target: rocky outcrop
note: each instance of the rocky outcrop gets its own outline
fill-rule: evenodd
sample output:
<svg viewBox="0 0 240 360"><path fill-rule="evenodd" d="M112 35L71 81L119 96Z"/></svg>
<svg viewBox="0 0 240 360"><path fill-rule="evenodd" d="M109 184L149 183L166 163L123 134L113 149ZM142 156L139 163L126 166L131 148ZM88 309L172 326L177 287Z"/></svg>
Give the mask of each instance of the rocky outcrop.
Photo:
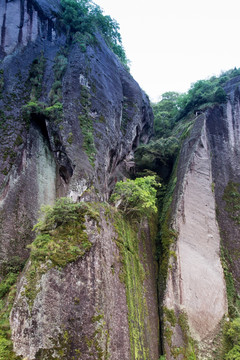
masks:
<svg viewBox="0 0 240 360"><path fill-rule="evenodd" d="M177 234L176 248L174 247L175 254L172 258L172 268L169 272L164 304L167 309L172 309L176 314L176 319L181 314L185 314L191 330L191 336L200 343L205 350L213 350L213 344L210 342L210 349L206 349L207 344L213 339L219 331L219 324L227 311L227 301L224 276L220 256L220 234L216 216L210 147L207 135L206 117L204 113L197 118L191 135L184 143L179 160L177 176L178 180L175 196L176 208L174 215L174 228ZM171 341L166 342L167 358L173 360L173 349L187 346L184 332L177 320Z"/></svg>
<svg viewBox="0 0 240 360"><path fill-rule="evenodd" d="M1 213L14 214L1 221L1 258L6 258L13 250L21 257L27 256L22 241L22 237L26 238L24 245L32 241L33 235L30 230L37 219L40 204L50 203L58 196L70 196L77 201L87 189L92 188L94 196L101 200L107 199L116 181L124 177L127 172L131 171L134 150L140 141L147 142L152 133L153 119L148 99L128 72L108 48L101 37L97 35L97 44L87 47L86 51L82 51L77 43L70 46L66 42L66 36L61 32L56 36L46 36L47 24L51 24L52 34L55 30L56 14L59 2L31 1L1 1L4 17L2 28L2 53L4 57L1 64L0 83L1 132L0 149L3 156L1 160L0 185ZM24 20L22 30L25 35L20 40L14 28L18 28L21 16ZM50 158L54 164L51 171L43 171ZM39 155L39 142L44 142L45 150ZM9 244L14 243L15 251ZM28 196L24 189L29 189ZM49 191L49 196L42 196ZM19 235L17 229L22 229Z"/></svg>
<svg viewBox="0 0 240 360"><path fill-rule="evenodd" d="M224 318L228 311L234 311L227 295L224 276L224 272L231 271L235 282L235 287L239 290L239 259L238 255L239 247L238 197L240 180L239 161L239 76L227 83L225 89L228 94L228 100L226 104L212 106L197 116L192 130L188 138L184 142L181 150L176 173L177 179L172 205L172 226L176 233L176 243L172 247L173 254L171 256L164 302L165 344L167 359L186 358L194 352L194 340L198 343L198 359L214 358L214 351L219 349L219 341ZM229 264L229 270L226 270L227 255L231 257ZM170 314L175 314L173 322ZM223 261L225 265L223 273L222 265ZM185 317L185 329L182 321Z"/></svg>
<svg viewBox="0 0 240 360"><path fill-rule="evenodd" d="M0 37L0 57L11 54L15 50L27 45L29 42L34 41L40 36L43 40L48 38L50 40L55 37L54 24L54 14L59 11L59 2L56 0L48 1L14 0L15 1L0 0L0 26L1 30Z"/></svg>
<svg viewBox="0 0 240 360"><path fill-rule="evenodd" d="M58 197L70 197L74 202L85 201L98 203L108 199L116 182L128 175L134 168L133 154L139 142L145 143L150 139L153 129L153 117L148 98L98 34L94 44L81 47L77 41L72 44L58 25L59 1L31 0L0 1L1 50L0 79L0 150L3 155L0 160L0 267L14 259L23 263L30 256L27 247L34 239L32 228L38 218L41 205L52 205ZM137 225L126 223L121 232L115 218L108 218L111 211L98 206L98 222L86 217L85 225L91 247L83 256L61 268L42 263L37 268L28 261L18 283L16 299L10 317L14 353L25 359L131 359L157 359L159 355L159 339L155 252L153 227L143 220Z"/></svg>

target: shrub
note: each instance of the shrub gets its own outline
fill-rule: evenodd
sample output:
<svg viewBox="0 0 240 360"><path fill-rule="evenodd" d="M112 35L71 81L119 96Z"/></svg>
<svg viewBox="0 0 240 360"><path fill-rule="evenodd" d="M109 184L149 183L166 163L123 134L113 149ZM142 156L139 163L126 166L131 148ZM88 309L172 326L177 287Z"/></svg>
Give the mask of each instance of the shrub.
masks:
<svg viewBox="0 0 240 360"><path fill-rule="evenodd" d="M157 187L161 185L156 182L155 176L147 176L142 178L138 178L134 180L127 179L127 181L121 181L116 184L114 192L110 200L120 209L127 215L135 216L148 215L152 214L157 212L156 199Z"/></svg>

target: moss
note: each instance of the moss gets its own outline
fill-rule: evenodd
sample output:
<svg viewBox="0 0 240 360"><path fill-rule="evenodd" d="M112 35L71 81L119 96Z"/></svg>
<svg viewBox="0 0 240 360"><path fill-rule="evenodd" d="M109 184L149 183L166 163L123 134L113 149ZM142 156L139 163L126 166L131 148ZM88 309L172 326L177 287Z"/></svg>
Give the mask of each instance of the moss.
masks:
<svg viewBox="0 0 240 360"><path fill-rule="evenodd" d="M171 324L171 326L175 327L177 319L176 318L175 313L173 309L169 309L166 307L163 308L164 313L164 317L165 316L167 321Z"/></svg>
<svg viewBox="0 0 240 360"><path fill-rule="evenodd" d="M94 140L94 135L93 120L91 116L89 116L91 102L90 99L90 95L89 90L87 87L83 86L81 88L81 96L80 101L82 108L82 113L83 114L79 115L79 120L82 133L83 137L83 148L85 151L88 157L89 161L92 166L94 166L95 154L96 156L96 150Z"/></svg>
<svg viewBox="0 0 240 360"><path fill-rule="evenodd" d="M23 144L23 140L21 136L19 135L18 134L14 143L14 146L19 146Z"/></svg>
<svg viewBox="0 0 240 360"><path fill-rule="evenodd" d="M68 199L63 198L57 200L53 207L48 206L44 208L45 216L34 228L38 230L38 234L32 244L28 246L31 250L30 257L31 262L26 274L27 283L23 294L27 297L30 309L32 308L36 295L40 290L38 283L42 275L54 266L60 269L64 267L68 264L75 261L89 251L92 245L89 241L87 233L85 231L85 216L89 216L93 219L97 221L97 213L89 206L85 203L73 203Z"/></svg>
<svg viewBox="0 0 240 360"><path fill-rule="evenodd" d="M3 159L4 161L8 160L8 163L12 166L15 161L17 154L13 149L9 148L5 148L4 152L3 153Z"/></svg>
<svg viewBox="0 0 240 360"><path fill-rule="evenodd" d="M87 346L88 350L90 356L94 357L94 359L99 360L106 360L110 358L109 346L110 338L109 332L107 328L106 327L106 323L104 320L104 315L100 313L97 313L96 315L92 317L92 323L94 327L94 330L91 336L92 337L85 337L85 342Z"/></svg>
<svg viewBox="0 0 240 360"><path fill-rule="evenodd" d="M66 54L68 49L64 48L56 55L53 68L54 76L54 81L51 90L49 94L49 98L51 103L51 105L53 105L62 101L62 79L65 73L67 67L68 61L67 57L65 56L65 52Z"/></svg>
<svg viewBox="0 0 240 360"><path fill-rule="evenodd" d="M233 319L238 316L240 316L240 299L236 290L233 276L230 270L230 265L232 261L232 260L227 250L222 245L221 248L221 261L224 273L225 280L226 284L227 297L228 301L228 310L229 316Z"/></svg>
<svg viewBox="0 0 240 360"><path fill-rule="evenodd" d="M7 176L9 172L9 170L6 166L1 172L3 175Z"/></svg>
<svg viewBox="0 0 240 360"><path fill-rule="evenodd" d="M240 185L239 183L229 182L224 191L223 200L224 200L226 204L225 209L227 212L229 216L235 223L235 224L240 225L240 193L239 188L240 190Z"/></svg>
<svg viewBox="0 0 240 360"><path fill-rule="evenodd" d="M48 349L39 349L35 356L35 360L58 360L65 359L78 360L79 358L80 353L79 349L76 349L72 350L73 345L73 341L72 341L70 332L67 330L62 329L61 331L62 331L56 339L50 339L52 343L52 348ZM70 352L75 354L70 357Z"/></svg>
<svg viewBox="0 0 240 360"><path fill-rule="evenodd" d="M70 146L73 142L73 134L71 131L68 135L67 141L69 144Z"/></svg>
<svg viewBox="0 0 240 360"><path fill-rule="evenodd" d="M195 342L190 335L190 333L187 314L185 312L181 311L175 314L174 310L164 307L164 337L167 344L169 348L171 355L173 359L177 359L180 354L182 360L197 360L197 346ZM176 346L172 346L173 329L179 333L179 328L180 328L183 341L183 345L178 347Z"/></svg>
<svg viewBox="0 0 240 360"><path fill-rule="evenodd" d="M0 69L0 98L1 100L3 96L4 82L4 73L3 69Z"/></svg>
<svg viewBox="0 0 240 360"><path fill-rule="evenodd" d="M99 120L100 123L106 124L106 118L102 115L100 115Z"/></svg>
<svg viewBox="0 0 240 360"><path fill-rule="evenodd" d="M44 57L43 52L42 52L40 57L35 59L32 64L29 73L28 83L29 82L31 86L31 92L30 96L32 100L37 100L41 96L42 90L42 85L45 68L46 60Z"/></svg>
<svg viewBox="0 0 240 360"><path fill-rule="evenodd" d="M118 235L116 242L120 252L122 265L121 271L119 275L120 280L125 284L128 310L128 320L130 337L131 351L131 359L149 359L149 350L145 345L144 339L145 339L145 331L151 331L151 324L147 324L146 322L148 318L148 309L145 295L144 282L146 275L144 266L140 258L139 247L138 230L139 224L137 223L130 223L127 219L122 217L121 214L111 212L114 218L115 228ZM152 219L152 225L157 221Z"/></svg>
<svg viewBox="0 0 240 360"><path fill-rule="evenodd" d="M9 318L10 314L14 301L16 293L16 286L15 284L18 278L19 273L23 267L23 262L19 258L15 257L12 260L3 262L1 266L1 276L3 277L0 286L0 360L20 360L21 358L16 355L13 350L13 346L11 338L11 331L9 322Z"/></svg>

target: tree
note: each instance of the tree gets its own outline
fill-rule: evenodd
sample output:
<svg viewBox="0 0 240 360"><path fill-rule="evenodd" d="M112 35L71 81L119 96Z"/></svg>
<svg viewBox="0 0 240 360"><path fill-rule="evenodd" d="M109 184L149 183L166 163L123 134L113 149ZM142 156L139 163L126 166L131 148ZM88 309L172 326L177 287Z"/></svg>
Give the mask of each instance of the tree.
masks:
<svg viewBox="0 0 240 360"><path fill-rule="evenodd" d="M170 136L171 130L173 127L175 123L176 116L178 112L178 99L180 95L179 93L175 92L167 92L163 94L162 95L162 99L157 103L152 105L153 109L154 116L155 136L157 138Z"/></svg>
<svg viewBox="0 0 240 360"><path fill-rule="evenodd" d="M145 176L147 177L137 178L134 180L127 179L126 181L120 181L116 184L113 195L111 197L111 202L115 204L115 206L121 210L127 215L135 217L146 215L150 215L157 212L156 201L157 187L161 185L156 182L155 176Z"/></svg>

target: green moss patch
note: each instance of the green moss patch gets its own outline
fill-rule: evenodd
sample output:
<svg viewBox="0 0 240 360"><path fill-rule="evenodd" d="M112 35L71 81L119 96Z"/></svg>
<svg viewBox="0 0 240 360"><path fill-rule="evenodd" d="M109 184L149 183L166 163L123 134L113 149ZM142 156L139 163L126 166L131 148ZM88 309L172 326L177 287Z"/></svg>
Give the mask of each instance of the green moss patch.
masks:
<svg viewBox="0 0 240 360"><path fill-rule="evenodd" d="M141 237L139 233L139 223L135 222L131 223L120 214L116 212L114 218L115 228L118 235L116 242L121 254L122 268L119 276L121 281L125 284L128 309L128 320L130 337L131 351L131 359L148 360L150 357L149 350L145 343L145 336L146 332L151 332L151 324L147 323L148 315L148 311L144 283L146 272L139 250L139 238ZM155 215L155 223L157 217ZM154 223L153 218L151 223Z"/></svg>
<svg viewBox="0 0 240 360"><path fill-rule="evenodd" d="M94 165L96 151L94 139L94 135L93 120L91 116L89 115L91 103L90 98L90 94L89 90L86 86L82 86L81 89L81 94L80 101L82 109L82 112L80 116L79 114L79 122L83 137L83 148L87 155L90 163L93 167Z"/></svg>
<svg viewBox="0 0 240 360"><path fill-rule="evenodd" d="M169 309L164 307L163 311L164 335L165 340L169 348L171 355L174 359L179 359L179 355L182 360L197 360L197 345L191 336L189 327L188 322L188 318L186 313L182 311L175 313L173 309ZM172 338L174 329L178 328L181 332L184 345L178 347L172 345Z"/></svg>
<svg viewBox="0 0 240 360"><path fill-rule="evenodd" d="M42 85L45 68L46 60L44 57L43 52L42 52L40 57L36 58L33 62L30 69L29 74L28 82L30 83L31 87L31 99L37 99L41 96L42 90Z"/></svg>
<svg viewBox="0 0 240 360"><path fill-rule="evenodd" d="M85 230L85 216L88 216L95 220L99 220L96 212L85 203L73 203L69 198L62 198L57 200L54 206L46 206L42 208L44 216L34 227L37 232L37 236L31 245L27 245L31 249L30 258L31 262L26 274L27 282L24 293L28 300L30 309L39 290L37 284L43 274L53 267L62 268L68 264L75 261L89 251L92 245Z"/></svg>
<svg viewBox="0 0 240 360"><path fill-rule="evenodd" d="M225 209L228 213L230 218L238 225L240 225L240 193L239 188L240 190L240 185L239 183L229 182L225 189L223 197L223 199L226 203Z"/></svg>
<svg viewBox="0 0 240 360"><path fill-rule="evenodd" d="M4 261L1 265L0 273L2 277L2 280L0 284L0 360L19 360L22 358L17 356L16 355L13 350L13 346L11 338L11 331L10 327L9 320L10 313L12 308L16 293L16 286L15 284L18 278L19 274L23 268L24 264L18 257L14 257L8 261Z"/></svg>

